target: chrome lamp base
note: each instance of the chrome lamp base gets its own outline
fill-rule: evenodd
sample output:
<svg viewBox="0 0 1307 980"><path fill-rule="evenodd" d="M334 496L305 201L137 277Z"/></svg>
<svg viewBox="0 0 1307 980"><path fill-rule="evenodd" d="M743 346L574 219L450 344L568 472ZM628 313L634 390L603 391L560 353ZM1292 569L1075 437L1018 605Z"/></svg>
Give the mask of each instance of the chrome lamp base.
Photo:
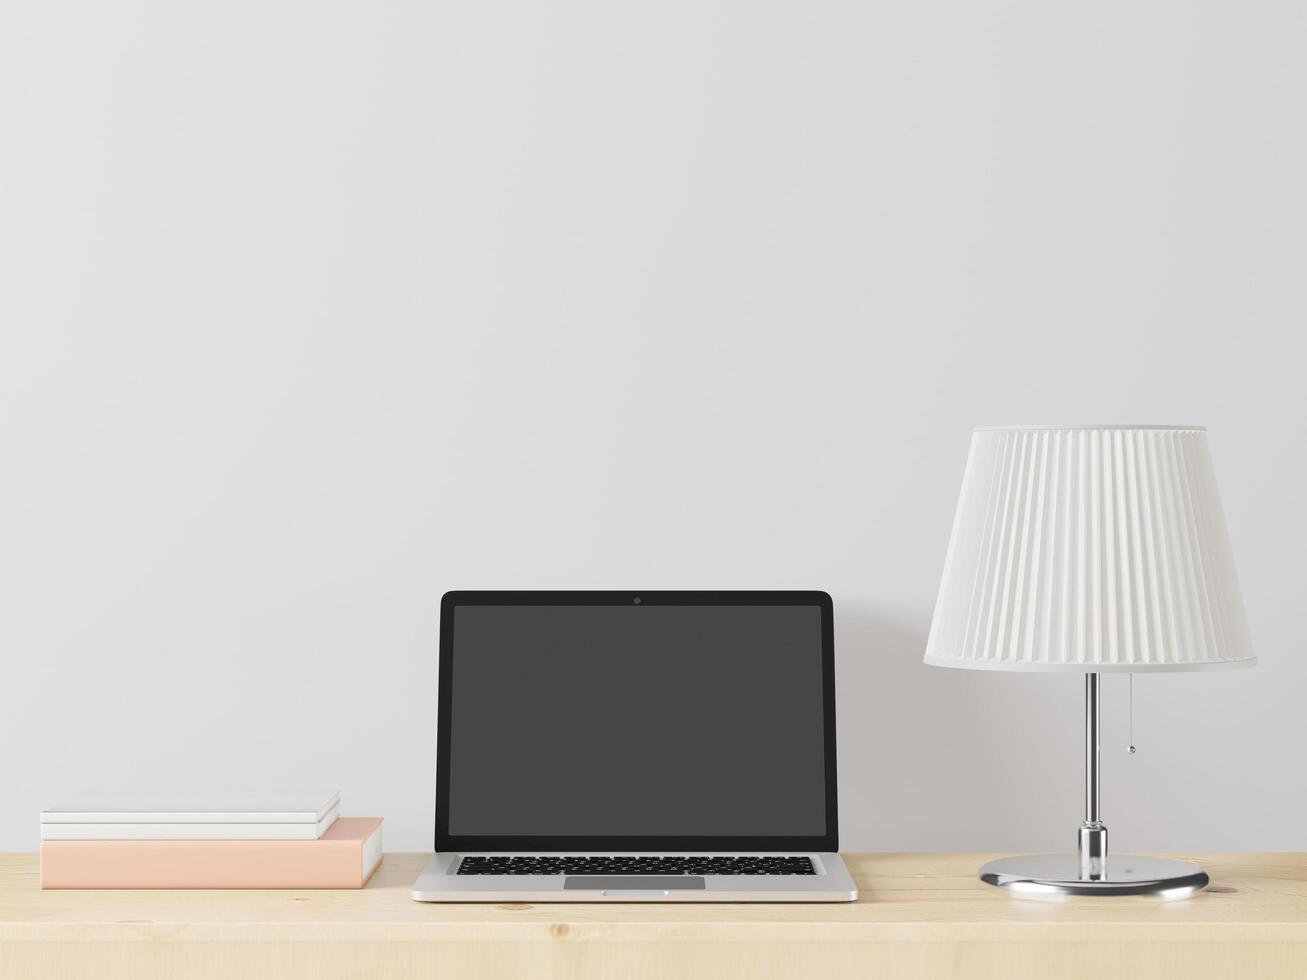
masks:
<svg viewBox="0 0 1307 980"><path fill-rule="evenodd" d="M1101 871L1094 876L1082 876L1081 857L1075 853L1014 856L995 860L983 865L978 875L986 883L1007 889L1014 895L1035 898L1058 898L1066 896L1142 895L1164 900L1184 899L1193 895L1209 884L1208 874L1196 866L1181 862L1135 855L1113 855L1102 863Z"/></svg>
<svg viewBox="0 0 1307 980"><path fill-rule="evenodd" d="M1165 900L1185 899L1193 895L1208 885L1210 877L1197 866L1169 860L1133 855L1109 855L1108 830L1100 818L1100 730L1101 700L1098 673L1086 673L1085 788L1085 819L1078 831L1077 853L1015 856L991 861L979 870L982 881L1006 889L1015 896L1038 898L1095 895L1101 896L1142 895Z"/></svg>

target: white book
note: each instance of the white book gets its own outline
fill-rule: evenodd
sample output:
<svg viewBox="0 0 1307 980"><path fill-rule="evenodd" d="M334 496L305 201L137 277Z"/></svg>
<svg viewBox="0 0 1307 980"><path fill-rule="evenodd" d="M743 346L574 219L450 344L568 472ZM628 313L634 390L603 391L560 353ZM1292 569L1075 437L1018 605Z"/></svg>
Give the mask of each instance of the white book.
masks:
<svg viewBox="0 0 1307 980"><path fill-rule="evenodd" d="M337 792L323 802L323 797L276 798L258 801L155 801L126 804L105 802L50 808L41 814L41 835L43 840L311 840L319 838L336 819L341 808Z"/></svg>
<svg viewBox="0 0 1307 980"><path fill-rule="evenodd" d="M127 799L101 800L73 805L49 807L41 813L41 823L182 823L186 822L207 823L245 822L254 823L290 823L317 822L331 807L339 805L340 793L336 792L326 795L290 795L253 798L228 798Z"/></svg>

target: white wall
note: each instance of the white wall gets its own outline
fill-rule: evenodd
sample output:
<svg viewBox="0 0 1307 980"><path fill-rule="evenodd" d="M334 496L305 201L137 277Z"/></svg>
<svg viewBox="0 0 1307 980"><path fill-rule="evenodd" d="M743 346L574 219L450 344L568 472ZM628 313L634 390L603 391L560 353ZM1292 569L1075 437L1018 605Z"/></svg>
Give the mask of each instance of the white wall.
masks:
<svg viewBox="0 0 1307 980"><path fill-rule="evenodd" d="M1105 811L1117 847L1250 850L1307 848L1303 644L1305 453L1307 8L1300 3L789 2L341 3L8 0L0 9L0 742L3 764L0 849L34 849L41 806L93 792L283 785L341 787L350 812L385 815L392 850L430 846L437 599L448 588L825 588L836 596L843 842L848 849L1069 848L1081 808L1079 681L930 669L919 664L972 425L1076 420L1208 424L1261 665L1253 671L1151 676L1136 681L1136 757L1125 755L1124 678L1109 678Z"/></svg>

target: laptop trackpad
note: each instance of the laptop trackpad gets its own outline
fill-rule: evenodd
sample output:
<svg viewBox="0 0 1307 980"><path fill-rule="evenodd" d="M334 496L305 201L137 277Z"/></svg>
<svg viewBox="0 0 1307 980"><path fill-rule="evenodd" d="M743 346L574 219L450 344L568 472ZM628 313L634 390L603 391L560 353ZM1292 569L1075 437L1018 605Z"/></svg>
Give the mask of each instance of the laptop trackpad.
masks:
<svg viewBox="0 0 1307 980"><path fill-rule="evenodd" d="M642 891L679 890L705 890L705 882L702 876L683 875L671 876L643 875L620 876L616 875L573 875L565 877L564 890L602 890L606 891L623 890Z"/></svg>

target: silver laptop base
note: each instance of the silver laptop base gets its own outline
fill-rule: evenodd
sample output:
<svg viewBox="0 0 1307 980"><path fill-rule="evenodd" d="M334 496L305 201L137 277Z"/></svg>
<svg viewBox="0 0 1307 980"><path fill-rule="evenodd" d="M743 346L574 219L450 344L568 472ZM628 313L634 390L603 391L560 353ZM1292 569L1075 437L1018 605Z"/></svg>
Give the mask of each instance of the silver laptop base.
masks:
<svg viewBox="0 0 1307 980"><path fill-rule="evenodd" d="M441 853L433 855L412 888L412 899L425 902L757 902L855 902L858 891L840 855L825 853L808 854L816 873L808 875L461 875L455 873L464 853Z"/></svg>

